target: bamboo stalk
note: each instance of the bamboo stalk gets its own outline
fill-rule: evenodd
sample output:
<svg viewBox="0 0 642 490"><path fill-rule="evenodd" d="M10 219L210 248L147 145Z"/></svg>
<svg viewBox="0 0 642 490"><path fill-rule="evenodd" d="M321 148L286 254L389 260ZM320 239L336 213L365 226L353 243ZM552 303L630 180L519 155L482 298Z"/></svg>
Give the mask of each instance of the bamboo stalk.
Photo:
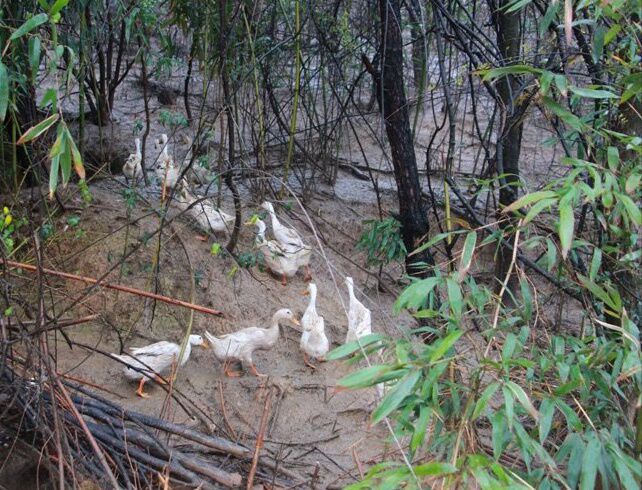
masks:
<svg viewBox="0 0 642 490"><path fill-rule="evenodd" d="M46 274L91 284L97 284L105 288L124 292L135 295L149 298L169 304L180 306L204 313L217 316L224 316L223 312L218 310L209 308L199 305L173 298L125 286L102 282L92 278L58 271L46 268L41 268L41 271ZM32 265L3 259L0 259L0 263L12 268L20 268L32 272L37 272L37 267Z"/></svg>

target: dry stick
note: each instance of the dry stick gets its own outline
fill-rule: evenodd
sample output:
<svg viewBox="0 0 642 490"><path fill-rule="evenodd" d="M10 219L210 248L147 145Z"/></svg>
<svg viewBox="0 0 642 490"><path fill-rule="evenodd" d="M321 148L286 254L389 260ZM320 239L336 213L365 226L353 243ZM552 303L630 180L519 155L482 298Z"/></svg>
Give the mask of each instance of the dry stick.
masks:
<svg viewBox="0 0 642 490"><path fill-rule="evenodd" d="M99 281L95 279L45 268L40 269L46 274L87 283L92 284L96 284L108 289L111 289L149 298L170 304L185 307L200 312L217 316L224 316L224 312L177 299L125 286L117 285ZM37 271L36 266L23 263L0 259L0 263L9 267L18 268L33 272Z"/></svg>
<svg viewBox="0 0 642 490"><path fill-rule="evenodd" d="M266 429L271 400L272 391L270 390L266 396L263 413L261 419L258 435L256 441L252 464L248 477L246 490L251 490L253 486L253 482L257 467L260 451L263 446L264 440L264 435Z"/></svg>
<svg viewBox="0 0 642 490"><path fill-rule="evenodd" d="M224 399L222 385L222 383L219 379L218 383L218 387L220 396L221 410L224 422L226 426L235 440L238 440L238 437L234 429L230 423L227 417L227 413Z"/></svg>

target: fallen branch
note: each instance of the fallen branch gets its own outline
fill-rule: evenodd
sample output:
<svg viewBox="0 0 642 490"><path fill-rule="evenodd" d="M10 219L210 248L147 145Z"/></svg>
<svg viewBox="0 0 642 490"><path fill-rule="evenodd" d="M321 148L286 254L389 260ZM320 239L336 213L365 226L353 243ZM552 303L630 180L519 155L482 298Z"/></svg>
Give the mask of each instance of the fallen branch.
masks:
<svg viewBox="0 0 642 490"><path fill-rule="evenodd" d="M223 312L188 302L133 288L99 281L95 279L45 268L40 269L45 274L92 284L96 284L102 287L156 300L169 304L180 306L204 313L217 316L224 316ZM37 272L37 267L29 264L0 259L0 263L12 268L18 268L33 272Z"/></svg>
<svg viewBox="0 0 642 490"><path fill-rule="evenodd" d="M258 462L261 448L263 447L265 433L269 412L270 411L271 397L271 389L267 394L261 419L253 456L251 469L248 475L247 484L247 490L252 490L253 486L254 476L255 476Z"/></svg>

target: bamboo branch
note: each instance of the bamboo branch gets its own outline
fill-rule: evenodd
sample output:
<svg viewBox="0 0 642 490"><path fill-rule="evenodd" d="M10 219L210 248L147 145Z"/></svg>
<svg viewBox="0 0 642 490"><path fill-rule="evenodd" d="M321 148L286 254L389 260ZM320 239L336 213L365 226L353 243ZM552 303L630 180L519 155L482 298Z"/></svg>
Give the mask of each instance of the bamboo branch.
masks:
<svg viewBox="0 0 642 490"><path fill-rule="evenodd" d="M91 284L96 284L102 287L119 291L135 295L149 298L169 304L180 306L204 313L217 316L224 316L223 312L218 310L209 308L173 298L125 286L102 282L92 278L58 271L41 267L41 271L46 274ZM0 259L0 263L12 268L20 268L32 272L36 272L38 267L28 264Z"/></svg>

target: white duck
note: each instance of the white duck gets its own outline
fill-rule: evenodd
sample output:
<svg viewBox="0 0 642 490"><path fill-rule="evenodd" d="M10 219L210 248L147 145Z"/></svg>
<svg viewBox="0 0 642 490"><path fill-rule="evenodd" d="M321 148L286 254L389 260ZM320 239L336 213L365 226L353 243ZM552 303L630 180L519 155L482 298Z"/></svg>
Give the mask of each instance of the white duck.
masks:
<svg viewBox="0 0 642 490"><path fill-rule="evenodd" d="M273 315L270 328L249 327L223 336L219 338L215 337L208 332L204 334L208 342L212 345L214 353L218 360L224 363L224 372L229 377L240 376L240 372L229 370L229 361L239 361L256 376L265 376L257 371L252 358L254 351L271 349L279 339L279 326L281 322L288 321L295 325L300 325L290 309L280 309Z"/></svg>
<svg viewBox="0 0 642 490"><path fill-rule="evenodd" d="M313 283L309 283L307 291L303 294L309 294L310 298L309 304L301 320L303 331L300 342L300 347L303 352L304 360L305 364L314 369L317 368L308 360L308 356L322 361L329 350L330 345L324 329L324 318L317 313L316 306L317 286Z"/></svg>
<svg viewBox="0 0 642 490"><path fill-rule="evenodd" d="M257 217L255 217L245 224L254 224L257 228L257 233L255 245L263 258L265 264L270 271L276 275L281 277L281 281L283 286L287 285L287 279L295 276L299 268L299 262L296 254L289 252L278 242L274 240L266 240L265 235L266 227L265 222Z"/></svg>
<svg viewBox="0 0 642 490"><path fill-rule="evenodd" d="M311 280L311 274L309 264L312 250L310 246L305 245L299 233L294 228L290 228L282 224L278 219L274 210L272 203L266 201L260 206L270 214L274 236L284 250L297 255L298 266L305 268L305 281Z"/></svg>
<svg viewBox="0 0 642 490"><path fill-rule="evenodd" d="M122 171L125 176L128 180L136 180L143 177L142 162L142 156L140 144L140 139L136 137L135 142L136 149L135 153L130 154L123 166Z"/></svg>
<svg viewBox="0 0 642 490"><path fill-rule="evenodd" d="M354 288L353 279L350 277L346 277L345 281L349 294L348 328L346 339L346 343L354 341L364 336L372 333L371 324L371 311L363 305L360 301L358 301L354 293Z"/></svg>
<svg viewBox="0 0 642 490"><path fill-rule="evenodd" d="M217 208L206 200L194 195L189 192L186 185L183 180L183 185L181 185L176 195L177 206L184 211L195 220L201 230L207 233L230 232L234 226L235 221L235 217L224 212Z"/></svg>
<svg viewBox="0 0 642 490"><path fill-rule="evenodd" d="M160 138L156 141L157 147L162 144L162 151L160 156L158 165L156 169L156 173L159 179L162 183L162 195L161 199L164 201L169 189L176 187L179 182L181 172L175 165L173 157L169 153L169 148L168 139L166 134L162 134Z"/></svg>
<svg viewBox="0 0 642 490"><path fill-rule="evenodd" d="M165 373L175 365L182 366L186 363L190 356L192 345L203 346L208 346L200 335L190 335L182 356L179 362L178 359L181 349L181 345L172 342L162 341L147 346L131 349L131 354L111 354L111 356L120 360L127 364L123 371L126 378L133 380L140 380L136 394L141 397L148 397L149 395L143 392L144 383L148 380L154 379L161 384L167 383L158 376Z"/></svg>

